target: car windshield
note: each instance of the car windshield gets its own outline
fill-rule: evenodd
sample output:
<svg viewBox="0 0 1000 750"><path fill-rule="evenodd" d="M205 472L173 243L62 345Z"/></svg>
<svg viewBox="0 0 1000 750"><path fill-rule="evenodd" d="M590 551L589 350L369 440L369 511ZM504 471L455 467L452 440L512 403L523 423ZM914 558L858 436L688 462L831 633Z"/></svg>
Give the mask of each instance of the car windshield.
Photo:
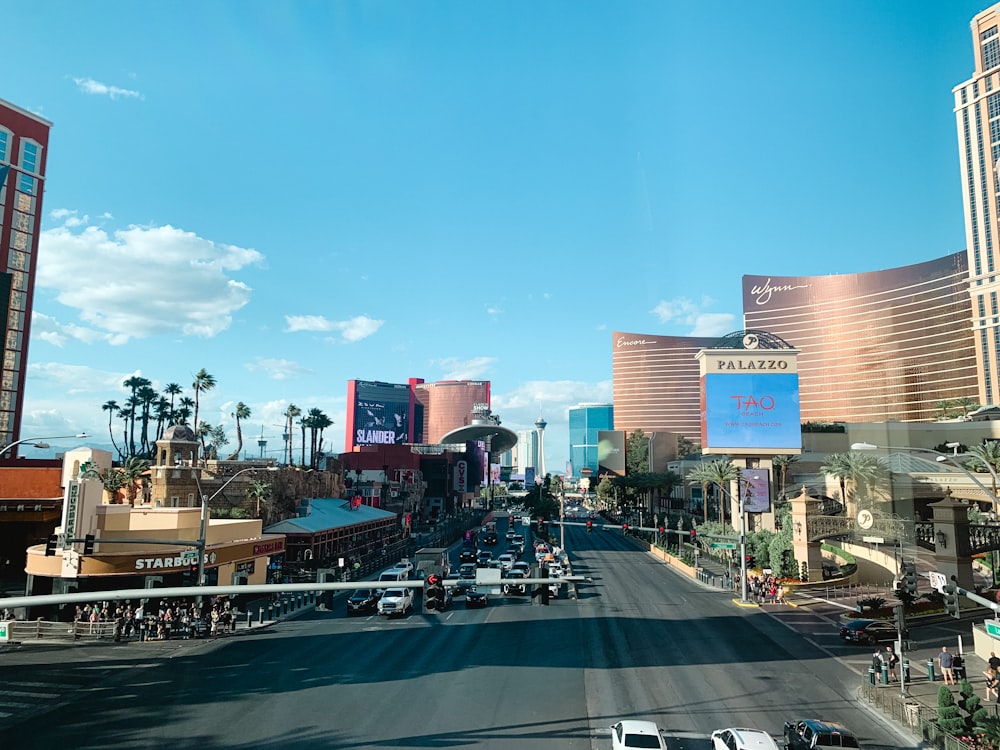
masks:
<svg viewBox="0 0 1000 750"><path fill-rule="evenodd" d="M626 734L624 743L625 747L636 748L651 748L656 749L661 747L659 738L653 735L643 734Z"/></svg>

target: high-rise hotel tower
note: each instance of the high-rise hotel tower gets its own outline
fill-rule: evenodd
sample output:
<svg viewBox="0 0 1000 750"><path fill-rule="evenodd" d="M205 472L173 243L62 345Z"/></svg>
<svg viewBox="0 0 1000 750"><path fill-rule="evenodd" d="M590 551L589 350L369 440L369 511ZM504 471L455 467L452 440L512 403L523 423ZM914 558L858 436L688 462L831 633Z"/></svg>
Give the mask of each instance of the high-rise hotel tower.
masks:
<svg viewBox="0 0 1000 750"><path fill-rule="evenodd" d="M969 281L972 303L972 321L978 369L980 402L984 404L1000 404L1000 254L997 247L1000 242L1000 127L1000 3L974 16L971 23L975 70L971 78L953 89L960 156L961 182L965 219Z"/></svg>
<svg viewBox="0 0 1000 750"><path fill-rule="evenodd" d="M0 100L0 308L5 313L2 322L2 368L0 372L0 447L16 441L20 430L27 366L27 355L42 209L42 201L49 134L51 123L8 102Z"/></svg>

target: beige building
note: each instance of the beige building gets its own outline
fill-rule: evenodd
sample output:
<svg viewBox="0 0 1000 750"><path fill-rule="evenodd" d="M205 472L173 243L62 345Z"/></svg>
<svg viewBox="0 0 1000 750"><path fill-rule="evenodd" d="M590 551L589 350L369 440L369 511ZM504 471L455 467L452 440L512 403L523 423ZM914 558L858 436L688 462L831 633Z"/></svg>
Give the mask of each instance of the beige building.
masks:
<svg viewBox="0 0 1000 750"><path fill-rule="evenodd" d="M953 89L959 148L962 192L965 219L969 282L972 304L972 323L979 378L979 401L984 404L998 403L1000 394L1000 271L997 244L1000 240L1000 194L998 187L1000 152L1000 3L974 16L971 24L974 69L971 77Z"/></svg>

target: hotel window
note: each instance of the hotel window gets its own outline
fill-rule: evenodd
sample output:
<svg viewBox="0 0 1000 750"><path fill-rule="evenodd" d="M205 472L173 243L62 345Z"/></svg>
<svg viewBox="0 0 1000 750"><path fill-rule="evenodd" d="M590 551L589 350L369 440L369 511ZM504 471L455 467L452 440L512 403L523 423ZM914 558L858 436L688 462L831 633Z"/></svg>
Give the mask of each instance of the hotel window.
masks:
<svg viewBox="0 0 1000 750"><path fill-rule="evenodd" d="M0 162L5 163L8 161L9 145L12 140L12 135L10 131L0 128Z"/></svg>
<svg viewBox="0 0 1000 750"><path fill-rule="evenodd" d="M989 39L998 35L998 25L994 25L981 32L980 37L981 41L985 41Z"/></svg>
<svg viewBox="0 0 1000 750"><path fill-rule="evenodd" d="M967 89L963 88L960 93L961 102L963 105L968 103L968 98Z"/></svg>
<svg viewBox="0 0 1000 750"><path fill-rule="evenodd" d="M984 43L982 49L984 70L989 70L1000 64L1000 41L995 37Z"/></svg>
<svg viewBox="0 0 1000 750"><path fill-rule="evenodd" d="M35 191L35 178L25 174L21 174L19 177L18 190L23 193L30 195L34 195Z"/></svg>

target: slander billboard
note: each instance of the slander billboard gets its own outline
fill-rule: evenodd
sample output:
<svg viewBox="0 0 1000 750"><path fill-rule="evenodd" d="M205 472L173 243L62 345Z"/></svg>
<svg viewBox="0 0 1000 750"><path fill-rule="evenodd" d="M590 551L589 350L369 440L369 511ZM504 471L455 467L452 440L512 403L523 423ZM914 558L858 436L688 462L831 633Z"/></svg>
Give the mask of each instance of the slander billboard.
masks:
<svg viewBox="0 0 1000 750"><path fill-rule="evenodd" d="M797 369L797 349L705 349L696 354L700 364L701 400L701 436L703 452L709 454L752 455L768 457L777 454L796 454L801 452L801 431L799 381Z"/></svg>

